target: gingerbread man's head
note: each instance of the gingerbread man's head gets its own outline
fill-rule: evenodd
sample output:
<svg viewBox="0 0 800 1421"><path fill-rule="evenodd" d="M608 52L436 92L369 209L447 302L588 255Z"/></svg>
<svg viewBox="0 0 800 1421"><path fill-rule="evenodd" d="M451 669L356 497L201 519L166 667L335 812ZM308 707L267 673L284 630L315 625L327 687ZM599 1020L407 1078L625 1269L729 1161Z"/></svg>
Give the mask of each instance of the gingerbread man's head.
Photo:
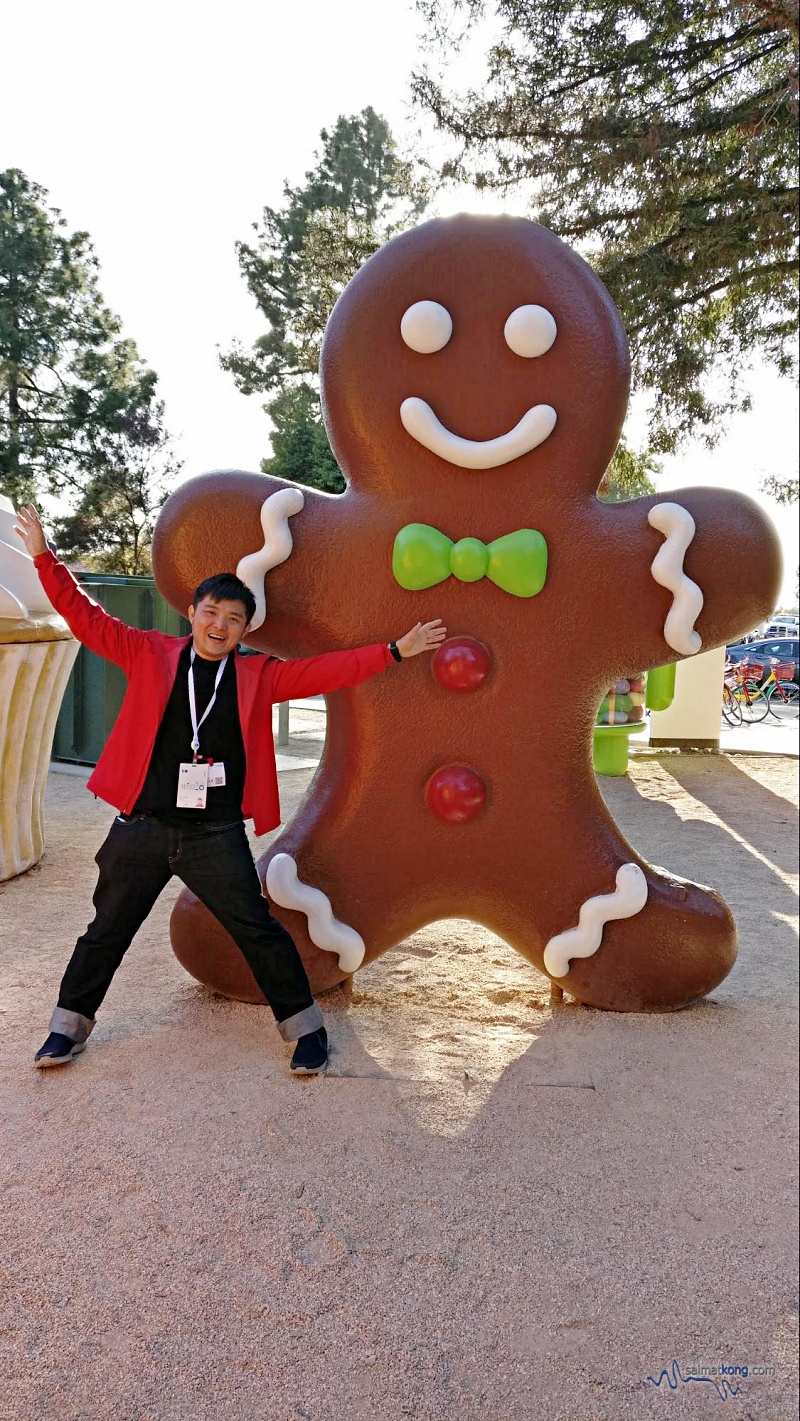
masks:
<svg viewBox="0 0 800 1421"><path fill-rule="evenodd" d="M606 290L580 257L550 232L525 219L464 216L432 221L399 237L375 255L348 286L332 312L324 341L321 370L326 425L336 457L354 488L407 497L451 485L454 496L465 493L464 480L483 480L482 495L491 501L569 498L568 484L593 494L614 452L625 413L629 380L627 344L618 314Z"/></svg>

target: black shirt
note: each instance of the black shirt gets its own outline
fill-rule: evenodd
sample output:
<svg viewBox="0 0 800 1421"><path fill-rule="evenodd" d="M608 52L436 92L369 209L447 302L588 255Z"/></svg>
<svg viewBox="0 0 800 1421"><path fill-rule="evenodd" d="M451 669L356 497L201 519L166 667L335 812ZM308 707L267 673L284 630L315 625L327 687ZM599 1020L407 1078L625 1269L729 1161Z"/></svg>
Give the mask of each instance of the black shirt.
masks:
<svg viewBox="0 0 800 1421"><path fill-rule="evenodd" d="M158 730L145 781L132 813L150 812L169 822L241 819L246 760L239 718L236 678L235 653L229 654L212 711L199 729L200 757L224 763L226 780L225 786L208 788L206 809L178 809L176 803L180 764L192 761L192 734L188 690L191 641L181 653L175 682ZM219 664L196 655L193 668L197 715L199 722L212 697Z"/></svg>

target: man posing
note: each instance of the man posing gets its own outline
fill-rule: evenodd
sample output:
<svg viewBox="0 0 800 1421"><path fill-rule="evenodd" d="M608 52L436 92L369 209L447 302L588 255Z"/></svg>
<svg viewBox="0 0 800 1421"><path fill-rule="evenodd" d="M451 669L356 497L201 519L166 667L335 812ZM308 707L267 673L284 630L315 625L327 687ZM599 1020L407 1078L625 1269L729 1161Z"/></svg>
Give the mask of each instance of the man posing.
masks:
<svg viewBox="0 0 800 1421"><path fill-rule="evenodd" d="M246 959L286 1041L296 1041L290 1069L301 1074L316 1074L327 1065L327 1035L299 954L288 932L271 916L247 842L243 819L251 816L260 835L280 824L271 704L358 685L396 662L438 646L447 634L438 621L418 625L398 641L297 660L237 656L237 648L255 611L255 598L235 574L221 573L200 583L188 612L192 637L178 638L128 627L93 602L48 548L38 514L32 505L19 511L17 528L51 602L83 645L120 665L129 682L122 708L88 786L120 811L96 857L100 873L94 896L95 918L77 942L62 981L47 1040L35 1057L37 1067L63 1065L84 1049L98 1009L127 948L171 876L176 873L229 932Z"/></svg>

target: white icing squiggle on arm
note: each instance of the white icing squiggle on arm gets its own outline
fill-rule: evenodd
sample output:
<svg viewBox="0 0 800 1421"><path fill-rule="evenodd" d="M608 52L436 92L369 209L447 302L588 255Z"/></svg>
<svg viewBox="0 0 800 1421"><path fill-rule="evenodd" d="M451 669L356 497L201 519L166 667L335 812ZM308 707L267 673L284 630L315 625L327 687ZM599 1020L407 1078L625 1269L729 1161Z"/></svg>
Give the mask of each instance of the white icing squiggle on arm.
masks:
<svg viewBox="0 0 800 1421"><path fill-rule="evenodd" d="M250 624L250 630L254 630L261 626L266 617L266 602L264 588L264 578L266 573L286 560L291 554L293 542L288 519L304 507L304 498L300 489L288 488L280 490L266 499L261 508L261 523L264 534L264 544L261 550L243 557L239 562L236 569L237 576L249 587L256 600L256 611Z"/></svg>
<svg viewBox="0 0 800 1421"><path fill-rule="evenodd" d="M307 916L309 937L320 950L337 953L340 968L347 973L355 972L363 960L365 949L364 941L355 929L334 918L330 901L322 891L299 881L295 860L288 854L282 853L274 856L267 867L266 886L270 899L284 908L299 910Z"/></svg>
<svg viewBox="0 0 800 1421"><path fill-rule="evenodd" d="M590 898L581 906L578 926L555 936L548 942L544 955L544 965L549 975L558 978L568 975L571 959L590 957L601 946L603 927L606 922L634 916L644 908L648 894L647 880L641 868L632 862L621 866L616 875L616 889L613 893Z"/></svg>
<svg viewBox="0 0 800 1421"><path fill-rule="evenodd" d="M702 609L704 600L702 591L683 571L684 556L695 535L696 527L694 520L686 509L675 503L662 503L651 508L648 515L649 524L664 535L666 540L652 561L651 572L655 582L673 592L673 602L664 627L664 637L669 646L683 655L695 655L700 649L703 641L694 628L694 624Z"/></svg>

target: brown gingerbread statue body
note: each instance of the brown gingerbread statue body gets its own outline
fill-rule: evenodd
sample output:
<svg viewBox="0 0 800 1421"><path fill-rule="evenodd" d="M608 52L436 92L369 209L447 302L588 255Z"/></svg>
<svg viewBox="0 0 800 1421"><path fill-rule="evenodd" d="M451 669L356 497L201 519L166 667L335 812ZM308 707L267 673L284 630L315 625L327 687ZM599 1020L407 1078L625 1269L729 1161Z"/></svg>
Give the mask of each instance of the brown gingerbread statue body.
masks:
<svg viewBox="0 0 800 1421"><path fill-rule="evenodd" d="M470 917L498 934L582 1003L622 1011L674 1009L700 998L726 977L736 956L736 927L718 894L646 865L622 836L599 797L592 768L591 741L596 710L608 686L633 667L658 665L728 641L764 619L776 603L781 565L775 533L755 503L742 496L701 487L610 506L595 496L618 440L627 404L629 373L626 339L610 296L583 261L548 231L524 219L460 217L430 222L391 241L362 268L337 302L325 335L321 371L326 428L349 488L338 498L262 476L226 471L181 485L161 514L153 552L158 585L175 607L184 608L200 578L223 567L259 571L258 551L265 543L267 616L249 642L284 657L390 639L400 626L441 616L450 637L433 659L328 698L328 732L322 762L301 808L258 865L274 910L300 947L315 992L326 989L426 924L444 917ZM199 979L236 998L260 1000L237 948L201 905L184 892L172 919L173 944L181 961ZM563 651L580 626L580 659L563 675Z"/></svg>

